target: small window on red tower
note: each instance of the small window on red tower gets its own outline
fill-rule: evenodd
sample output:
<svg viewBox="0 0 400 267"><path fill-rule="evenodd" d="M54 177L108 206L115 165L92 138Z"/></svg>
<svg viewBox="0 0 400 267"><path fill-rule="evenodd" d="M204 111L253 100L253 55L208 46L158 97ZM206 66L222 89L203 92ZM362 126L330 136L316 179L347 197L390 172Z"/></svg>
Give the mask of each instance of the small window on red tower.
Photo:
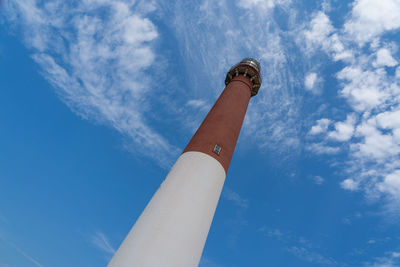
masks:
<svg viewBox="0 0 400 267"><path fill-rule="evenodd" d="M222 148L218 145L215 145L214 150L213 149L214 153L216 153L218 156L220 153Z"/></svg>

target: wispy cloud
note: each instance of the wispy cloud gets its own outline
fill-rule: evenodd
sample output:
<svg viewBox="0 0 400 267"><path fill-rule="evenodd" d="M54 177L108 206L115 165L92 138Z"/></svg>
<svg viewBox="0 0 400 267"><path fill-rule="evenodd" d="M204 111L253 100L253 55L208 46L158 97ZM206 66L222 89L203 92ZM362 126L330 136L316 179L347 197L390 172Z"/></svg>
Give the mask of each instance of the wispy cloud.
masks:
<svg viewBox="0 0 400 267"><path fill-rule="evenodd" d="M232 191L229 187L225 187L223 191L222 196L226 199L233 202L236 206L242 209L247 209L249 204L247 203L249 202L248 199L245 199L236 192Z"/></svg>
<svg viewBox="0 0 400 267"><path fill-rule="evenodd" d="M294 255L300 259L307 262L320 265L323 266L339 266L334 260L326 257L314 251L312 251L304 247L294 246L287 248L287 251Z"/></svg>
<svg viewBox="0 0 400 267"><path fill-rule="evenodd" d="M12 248L28 261L32 264L39 267L43 267L43 265L37 260L33 257L27 253L22 249L18 246L9 240L0 235L0 241L2 241L7 245ZM3 266L7 266L9 265L5 265Z"/></svg>
<svg viewBox="0 0 400 267"><path fill-rule="evenodd" d="M9 243L10 247L11 246L26 259L30 262L36 266L41 267L43 267L43 265L31 256L29 255L24 251L18 247L14 244L13 243Z"/></svg>
<svg viewBox="0 0 400 267"><path fill-rule="evenodd" d="M175 155L178 151L164 137L150 126L145 115L149 111L146 96L151 88L152 80L148 72L157 57L152 45L159 35L157 28L146 15L154 10L154 6L143 2L119 0L115 1L90 0L80 1L52 1L44 3L33 0L18 0L5 2L5 11L10 22L21 29L27 46L32 52L32 58L41 68L43 76L56 88L59 95L70 108L82 117L112 127L132 141L130 147L140 153L156 159L163 165L169 165L169 155Z"/></svg>
<svg viewBox="0 0 400 267"><path fill-rule="evenodd" d="M91 236L90 240L91 244L101 251L104 252L110 256L111 255L115 254L116 250L110 243L109 239L106 236L103 232L98 231Z"/></svg>
<svg viewBox="0 0 400 267"><path fill-rule="evenodd" d="M318 176L311 176L312 181L317 185L322 185L325 181L326 180L322 177L317 175Z"/></svg>
<svg viewBox="0 0 400 267"><path fill-rule="evenodd" d="M239 1L225 0L216 2L207 0L203 0L200 5L193 5L183 1L177 1L176 8L172 11L175 18L174 25L174 30L181 46L181 51L193 88L190 93L197 97L199 94L204 99L211 99L220 93L227 70L235 63L245 57L251 56L256 58L261 62L264 87L260 90L259 94L252 99L245 120L243 130L244 142L252 142L262 150L269 149L278 153L294 152L299 150L300 146L299 136L300 106L301 98L304 91L295 89L304 87L304 74L300 65L300 73L288 71L296 56L289 56L290 45L295 41L290 30L282 30L274 18L273 14L277 8L288 17L288 25L295 27L293 21L296 12L291 7L291 1L253 0ZM207 87L213 90L203 90ZM248 25L252 25L250 31Z"/></svg>
<svg viewBox="0 0 400 267"><path fill-rule="evenodd" d="M323 266L343 266L343 264L340 264L332 258L323 254L318 252L319 249L313 245L310 241L303 237L299 237L294 234L289 232L285 232L279 229L272 229L266 226L263 226L258 229L258 231L269 238L274 239L279 242L286 247L286 251L290 253L295 256L301 260L311 263L316 264Z"/></svg>
<svg viewBox="0 0 400 267"><path fill-rule="evenodd" d="M245 215L249 207L249 200L245 198L238 193L234 191L228 187L224 187L222 194L222 197L230 202L235 207L234 211L234 215L225 219L225 223L228 225L231 230L229 234L228 239L229 245L234 246L236 245L237 239L241 231L248 225L248 221Z"/></svg>
<svg viewBox="0 0 400 267"><path fill-rule="evenodd" d="M386 252L384 256L375 258L374 260L370 262L367 262L363 265L366 267L396 267L400 266L400 252L394 251L388 251L390 252Z"/></svg>

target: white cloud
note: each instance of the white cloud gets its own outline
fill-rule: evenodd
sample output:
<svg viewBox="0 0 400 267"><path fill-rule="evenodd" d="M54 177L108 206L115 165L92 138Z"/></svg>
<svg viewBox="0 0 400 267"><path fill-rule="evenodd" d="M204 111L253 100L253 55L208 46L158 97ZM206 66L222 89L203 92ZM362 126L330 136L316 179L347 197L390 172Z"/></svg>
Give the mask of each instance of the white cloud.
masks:
<svg viewBox="0 0 400 267"><path fill-rule="evenodd" d="M366 159L370 160L383 161L388 159L400 153L400 148L399 144L395 139L393 135L388 133L384 133L377 128L376 124L374 119L370 119L357 126L356 133L357 136L362 138L360 142L353 144L353 150L358 158Z"/></svg>
<svg viewBox="0 0 400 267"><path fill-rule="evenodd" d="M340 37L336 32L328 16L323 12L321 11L316 13L306 29L304 29L300 35L301 39L297 42L299 42L301 46L303 41L302 37L305 36L306 47L306 51L309 55L315 53L315 49L319 48L331 55L335 61L344 60L342 61L347 61L353 58L353 53L350 49L346 49Z"/></svg>
<svg viewBox="0 0 400 267"><path fill-rule="evenodd" d="M400 252L392 252L392 257L395 258L400 258Z"/></svg>
<svg viewBox="0 0 400 267"><path fill-rule="evenodd" d="M400 109L396 109L391 111L386 111L378 114L376 117L376 121L379 127L383 129L390 129L394 130L396 129L400 129Z"/></svg>
<svg viewBox="0 0 400 267"><path fill-rule="evenodd" d="M46 3L39 9L38 2L31 0L21 0L13 2L7 2L6 11L9 19L22 27L27 46L33 50L32 58L40 65L44 77L56 88L58 93L71 109L86 119L94 120L99 123L111 126L132 142L129 146L143 154L158 160L161 165L168 165L171 154L176 154L177 149L168 143L164 137L148 125L145 114L148 110L146 95L151 88L151 79L146 71L155 61L156 56L151 44L158 36L158 32L154 24L143 14L135 13L132 9L132 3L124 0L112 1L88 0L80 2L77 6L71 6L71 3L63 1L54 1Z"/></svg>
<svg viewBox="0 0 400 267"><path fill-rule="evenodd" d="M206 101L199 99L193 99L188 101L187 101L186 105L190 107L206 111L210 110L209 109L209 104L206 103Z"/></svg>
<svg viewBox="0 0 400 267"><path fill-rule="evenodd" d="M392 196L398 200L400 200L400 169L394 171L394 172L387 175L382 182L378 184L378 188L383 192L389 193Z"/></svg>
<svg viewBox="0 0 400 267"><path fill-rule="evenodd" d="M358 187L359 183L352 179L345 179L345 180L341 182L342 189L343 188L347 190L354 191L358 189Z"/></svg>
<svg viewBox="0 0 400 267"><path fill-rule="evenodd" d="M312 176L311 178L314 182L314 183L318 185L322 185L325 181L325 179L323 177L319 176Z"/></svg>
<svg viewBox="0 0 400 267"><path fill-rule="evenodd" d="M311 241L306 238L302 236L297 236L291 231L283 231L279 229L271 229L264 225L257 230L270 239L272 238L280 242L285 247L287 251L295 256L301 260L315 264L323 266L336 266L339 264L332 258L319 253L318 248Z"/></svg>
<svg viewBox="0 0 400 267"><path fill-rule="evenodd" d="M394 89L387 79L386 72L382 69L372 69L364 70L359 66L347 66L338 73L338 79L342 81L343 87L341 94L346 98L356 111L361 112L370 110L378 107L385 103L386 101L391 99L391 93Z"/></svg>
<svg viewBox="0 0 400 267"><path fill-rule="evenodd" d="M6 244L11 247L17 252L25 259L31 263L29 264L31 264L38 267L43 267L43 265L36 259L32 256L30 255L18 246L12 242L6 239L0 235L0 241L2 241Z"/></svg>
<svg viewBox="0 0 400 267"><path fill-rule="evenodd" d="M382 48L377 51L376 60L374 63L374 66L384 66L393 67L397 65L398 63L392 56L392 55L389 49L385 48Z"/></svg>
<svg viewBox="0 0 400 267"><path fill-rule="evenodd" d="M114 255L116 251L116 249L112 246L111 245L108 239L104 233L100 232L96 232L91 238L90 240L91 244L95 246L98 249L110 255Z"/></svg>
<svg viewBox="0 0 400 267"><path fill-rule="evenodd" d="M224 189L222 195L224 198L228 200L233 202L234 204L240 208L245 209L249 208L248 207L248 200L241 197L238 193L233 191L229 188L228 187L224 187Z"/></svg>
<svg viewBox="0 0 400 267"><path fill-rule="evenodd" d="M143 42L151 41L159 36L158 35L156 28L150 20L146 18L142 18L137 15L128 14L128 16L123 24L123 37L127 44L137 45Z"/></svg>
<svg viewBox="0 0 400 267"><path fill-rule="evenodd" d="M339 122L335 123L334 128L335 126L335 131L332 131L328 133L328 138L338 141L347 141L353 136L354 130L354 126L356 122L356 119L354 115L348 115L346 121L343 122Z"/></svg>
<svg viewBox="0 0 400 267"><path fill-rule="evenodd" d="M326 121L325 125L319 123L311 128L309 135L324 134L328 140L343 141L342 148L349 148L349 154L348 169L344 172L351 176L340 183L343 188L349 190L363 190L368 198L375 199L386 198L388 210L395 210L394 207L399 204L397 177L400 167L396 160L400 154L400 123L398 109L400 102L399 70L393 75L386 71L384 67L395 67L398 63L391 53L396 50L396 45L387 46L388 42L381 40L383 33L400 28L400 20L398 16L394 17L393 12L400 7L400 1L376 1L360 0L355 2L351 15L344 25L342 30L335 29L326 15L321 12L314 16L304 33L306 45L319 47L329 55L333 61L338 61L338 51L352 55L344 61L345 65L337 74L337 78L340 83L339 95L345 99L349 105L350 110L345 121L334 122ZM340 151L337 147L332 147L325 141L312 144L307 148L318 154L326 154ZM365 50L351 51L352 47L371 41L370 51ZM327 131L330 123L334 123L335 131ZM337 39L336 46L332 45L332 39ZM307 53L316 53L309 49Z"/></svg>
<svg viewBox="0 0 400 267"><path fill-rule="evenodd" d="M239 0L238 2L238 6L242 8L250 9L254 8L255 9L264 10L273 8L277 5L284 4L290 1L288 0Z"/></svg>
<svg viewBox="0 0 400 267"><path fill-rule="evenodd" d="M13 244L11 244L14 248L19 253L32 264L38 267L43 267L43 265L38 261L36 259L29 255L24 251L18 247Z"/></svg>
<svg viewBox="0 0 400 267"><path fill-rule="evenodd" d="M328 17L324 12L318 12L312 20L311 20L309 29L304 32L304 34L306 38L309 42L311 44L318 44L324 46L326 46L329 38L334 29L329 18Z"/></svg>
<svg viewBox="0 0 400 267"><path fill-rule="evenodd" d="M367 262L363 265L366 267L396 267L400 266L400 253L391 251L387 251L383 257L377 257L371 262Z"/></svg>
<svg viewBox="0 0 400 267"><path fill-rule="evenodd" d="M360 44L370 41L374 38L383 34L388 31L397 30L400 26L400 4L400 0L382 0L378 1L372 0L358 0L353 3L352 15L350 19L345 23L344 28L346 32Z"/></svg>
<svg viewBox="0 0 400 267"><path fill-rule="evenodd" d="M305 247L297 246L293 246L287 249L287 250L294 255L300 259L304 261L323 266L337 266L337 265L336 261L321 254L311 250Z"/></svg>
<svg viewBox="0 0 400 267"><path fill-rule="evenodd" d="M338 147L334 147L327 145L323 143L315 143L308 145L306 148L311 151L317 154L321 155L325 154L329 155L336 154L340 152L340 148Z"/></svg>
<svg viewBox="0 0 400 267"><path fill-rule="evenodd" d="M319 89L317 85L319 79L318 78L317 73L313 72L312 73L308 73L305 77L305 79L304 83L306 90L307 90L315 94L318 93L319 93Z"/></svg>
<svg viewBox="0 0 400 267"><path fill-rule="evenodd" d="M326 118L321 118L323 119L317 120L317 124L313 126L312 127L309 132L310 135L315 135L319 134L326 133L330 124L331 124L331 120L330 120Z"/></svg>

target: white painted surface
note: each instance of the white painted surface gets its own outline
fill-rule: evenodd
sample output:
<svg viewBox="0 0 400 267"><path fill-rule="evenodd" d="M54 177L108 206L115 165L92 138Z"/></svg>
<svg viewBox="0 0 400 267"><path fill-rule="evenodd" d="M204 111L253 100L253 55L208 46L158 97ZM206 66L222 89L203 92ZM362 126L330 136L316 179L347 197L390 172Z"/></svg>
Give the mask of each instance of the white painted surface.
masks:
<svg viewBox="0 0 400 267"><path fill-rule="evenodd" d="M149 203L108 265L108 267L193 267L198 265L214 214L220 195L226 175L224 169L220 163L209 155L199 152L186 152L180 156L168 175Z"/></svg>

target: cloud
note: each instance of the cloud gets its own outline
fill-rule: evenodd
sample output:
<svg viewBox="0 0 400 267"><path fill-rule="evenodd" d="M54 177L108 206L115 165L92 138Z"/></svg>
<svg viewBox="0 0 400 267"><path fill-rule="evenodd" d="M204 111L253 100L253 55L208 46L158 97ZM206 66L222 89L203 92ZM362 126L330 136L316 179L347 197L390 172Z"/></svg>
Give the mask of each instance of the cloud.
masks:
<svg viewBox="0 0 400 267"><path fill-rule="evenodd" d="M304 86L305 84L305 89L315 94L317 94L319 93L319 89L317 85L319 81L317 74L318 73L312 72L310 73L308 73L305 77Z"/></svg>
<svg viewBox="0 0 400 267"><path fill-rule="evenodd" d="M309 47L307 53L318 53L310 48L321 50L329 56L333 62L340 60L344 65L341 70L337 72L336 77L339 82L338 95L348 103L347 117L345 121L338 121L328 118L318 121L309 131L309 136L324 137L323 141L317 141L307 147L318 154L338 153L339 149L333 142L341 142L342 151L348 151L348 160L342 162L348 166L343 172L347 177L341 183L342 188L353 191L362 190L369 199L374 200L383 198L386 202L385 207L389 211L394 211L400 202L398 178L400 167L397 159L400 154L400 122L398 118L400 103L400 86L397 74L387 71L384 67L396 67L398 63L393 54L398 49L389 41L384 39L384 33L398 29L400 25L400 21L397 14L400 9L400 1L391 0L381 1L359 0L354 3L350 15L341 28L334 28L328 16L322 11L316 13L303 31L305 45ZM352 48L363 44L370 42L370 46L356 51ZM349 57L337 56L341 53L347 53ZM335 127L332 132L328 129L331 124Z"/></svg>
<svg viewBox="0 0 400 267"><path fill-rule="evenodd" d="M383 0L379 1L369 0L358 0L354 2L351 14L351 18L345 23L344 28L345 32L356 40L361 45L389 31L400 29L400 17L397 15L400 14L400 1L396 0Z"/></svg>
<svg viewBox="0 0 400 267"><path fill-rule="evenodd" d="M400 201L400 170L395 170L394 172L389 174L384 177L383 181L378 184L378 187L380 191L388 193L393 196L399 201Z"/></svg>
<svg viewBox="0 0 400 267"><path fill-rule="evenodd" d="M340 148L338 147L333 147L329 145L328 146L325 142L322 142L318 143L313 143L307 146L306 149L320 155L326 154L327 155L331 155L336 154L340 152Z"/></svg>
<svg viewBox="0 0 400 267"><path fill-rule="evenodd" d="M188 101L187 101L186 105L195 109L199 109L201 110L208 111L210 107L209 104L206 103L206 101L199 99L192 99Z"/></svg>
<svg viewBox="0 0 400 267"><path fill-rule="evenodd" d="M31 263L36 266L41 267L43 267L43 265L38 261L31 256L29 255L24 251L15 245L14 244L10 244L12 247L26 259Z"/></svg>
<svg viewBox="0 0 400 267"><path fill-rule="evenodd" d="M287 251L304 261L324 266L337 266L337 263L333 260L324 256L323 255L316 252L310 250L304 247L297 246L294 246L287 248Z"/></svg>
<svg viewBox="0 0 400 267"><path fill-rule="evenodd" d="M353 136L354 130L354 126L356 122L356 119L354 115L348 115L346 121L342 122L338 122L334 124L335 130L328 133L328 138L329 138L336 141L342 141L340 142L351 140L349 139Z"/></svg>
<svg viewBox="0 0 400 267"><path fill-rule="evenodd" d="M342 189L343 188L347 190L354 191L358 189L358 183L352 179L348 178L341 182Z"/></svg>
<svg viewBox="0 0 400 267"><path fill-rule="evenodd" d="M305 39L306 53L310 55L315 53L315 49L321 49L325 52L331 55L335 61L343 60L344 61L348 61L352 59L354 55L352 49L346 48L341 39L342 39L335 30L328 16L324 12L320 11L315 13L312 19L305 29L300 33L298 39L301 46Z"/></svg>
<svg viewBox="0 0 400 267"><path fill-rule="evenodd" d="M105 254L114 255L116 251L116 250L110 243L110 242L106 236L103 232L96 232L91 238L90 240L91 244L95 246L95 247L103 252L107 253Z"/></svg>
<svg viewBox="0 0 400 267"><path fill-rule="evenodd" d="M224 187L222 193L222 197L227 200L231 202L235 207L233 216L228 217L225 219L225 223L229 228L231 230L228 237L228 243L233 247L238 240L238 236L244 227L248 226L247 216L244 215L248 209L249 205L249 201L236 192L235 192L228 187Z"/></svg>
<svg viewBox="0 0 400 267"><path fill-rule="evenodd" d="M265 11L265 10L274 8L277 4L278 5L284 4L289 2L289 0L239 0L238 2L238 6L242 8L249 9L256 9Z"/></svg>
<svg viewBox="0 0 400 267"><path fill-rule="evenodd" d="M393 134L389 133L390 134L385 133L377 126L375 117L365 121L361 124L357 126L356 133L357 136L362 138L362 141L359 142L352 145L353 151L358 158L361 158L373 160L380 162L387 160L394 156L398 155L400 152L400 147L397 139L395 135L397 131L392 131Z"/></svg>
<svg viewBox="0 0 400 267"><path fill-rule="evenodd" d="M149 111L147 95L152 87L149 69L155 62L156 55L152 44L159 36L157 29L150 19L146 18L145 10L151 10L148 5L135 4L124 0L111 1L89 0L78 2L52 1L39 6L39 2L32 0L20 0L6 2L6 13L10 22L20 27L24 37L26 46L32 51L32 58L41 68L43 76L51 83L63 100L72 110L83 118L112 127L130 141L130 147L139 154L146 155L155 159L162 165L169 165L169 156L177 154L177 149L173 146L159 133L151 127L145 114Z"/></svg>
<svg viewBox="0 0 400 267"><path fill-rule="evenodd" d="M377 51L376 60L374 63L374 66L379 67L384 66L393 67L397 65L398 63L392 56L392 55L389 49L385 48L382 48Z"/></svg>
<svg viewBox="0 0 400 267"><path fill-rule="evenodd" d="M314 183L318 185L322 185L325 181L325 179L323 177L319 176L311 176L311 178L314 182Z"/></svg>
<svg viewBox="0 0 400 267"><path fill-rule="evenodd" d="M288 232L284 232L278 229L269 229L265 226L261 226L258 231L262 233L269 238L275 239L281 243L286 247L286 251L290 253L301 260L311 263L316 264L323 266L340 266L335 260L318 252L319 249L311 242L304 237L299 237Z"/></svg>
<svg viewBox="0 0 400 267"><path fill-rule="evenodd" d="M28 261L35 266L42 267L44 266L40 263L40 262L30 255L23 250L18 246L12 242L6 239L0 235L0 241L2 241L6 243L7 245L11 247L16 251L24 258ZM4 265L7 266L9 265Z"/></svg>
<svg viewBox="0 0 400 267"><path fill-rule="evenodd" d="M307 43L310 46L317 45L321 47L325 48L325 46L329 46L329 37L332 33L334 28L333 27L330 20L327 15L323 12L317 12L311 21L307 30L303 31L307 41Z"/></svg>
<svg viewBox="0 0 400 267"><path fill-rule="evenodd" d="M316 121L317 124L313 126L312 127L309 132L310 135L317 135L322 133L326 133L328 128L331 123L331 120L324 118Z"/></svg>
<svg viewBox="0 0 400 267"><path fill-rule="evenodd" d="M384 256L380 257L376 257L373 262L368 262L364 263L364 266L367 267L395 267L400 266L400 253L395 251L388 251L390 252L386 252Z"/></svg>
<svg viewBox="0 0 400 267"><path fill-rule="evenodd" d="M377 115L376 118L377 126L378 126L383 129L386 129L395 130L399 128L400 128L400 109L394 109L392 110L383 112Z"/></svg>
<svg viewBox="0 0 400 267"><path fill-rule="evenodd" d="M392 83L385 70L380 68L377 69L359 64L358 65L348 66L343 69L337 74L338 80L342 82L343 89L341 90L341 94L357 112L369 111L380 107L393 99L392 94L399 90L397 85Z"/></svg>
<svg viewBox="0 0 400 267"><path fill-rule="evenodd" d="M224 187L223 193L222 196L226 199L233 202L236 206L242 209L247 209L248 207L248 200L241 197L238 193L233 191L229 188L228 187Z"/></svg>

